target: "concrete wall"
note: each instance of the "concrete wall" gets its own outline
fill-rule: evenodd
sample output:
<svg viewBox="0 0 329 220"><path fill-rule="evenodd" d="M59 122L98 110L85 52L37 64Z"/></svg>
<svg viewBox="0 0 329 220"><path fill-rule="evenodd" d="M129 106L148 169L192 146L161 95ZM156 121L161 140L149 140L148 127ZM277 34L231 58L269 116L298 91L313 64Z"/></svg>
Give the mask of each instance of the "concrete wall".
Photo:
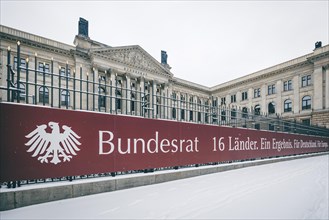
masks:
<svg viewBox="0 0 329 220"><path fill-rule="evenodd" d="M63 182L63 185L59 186L47 186L47 183L41 185L41 187L33 189L24 189L24 186L18 189L13 189L13 191L7 190L1 190L0 195L0 211L8 210L21 207L64 199L72 198L106 192L125 189L176 180L225 171L259 165L290 160L327 154L328 152L325 153L309 154L293 157L283 157L272 159L257 160L253 161L232 163L233 164L224 164L212 166L211 165L202 167L168 171L161 171L133 176L119 176L105 180L101 178L84 181L80 184L79 181L67 182Z"/></svg>

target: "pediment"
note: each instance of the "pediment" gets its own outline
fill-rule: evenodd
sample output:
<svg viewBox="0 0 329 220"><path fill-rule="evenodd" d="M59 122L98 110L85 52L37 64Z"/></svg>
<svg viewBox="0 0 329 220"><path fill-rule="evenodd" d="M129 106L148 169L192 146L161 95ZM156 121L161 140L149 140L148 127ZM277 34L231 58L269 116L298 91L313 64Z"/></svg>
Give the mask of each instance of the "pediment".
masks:
<svg viewBox="0 0 329 220"><path fill-rule="evenodd" d="M170 70L166 68L149 54L143 49L137 45L136 46L116 47L111 47L91 50L91 55L101 57L124 65L130 68L134 68L159 74L171 75Z"/></svg>

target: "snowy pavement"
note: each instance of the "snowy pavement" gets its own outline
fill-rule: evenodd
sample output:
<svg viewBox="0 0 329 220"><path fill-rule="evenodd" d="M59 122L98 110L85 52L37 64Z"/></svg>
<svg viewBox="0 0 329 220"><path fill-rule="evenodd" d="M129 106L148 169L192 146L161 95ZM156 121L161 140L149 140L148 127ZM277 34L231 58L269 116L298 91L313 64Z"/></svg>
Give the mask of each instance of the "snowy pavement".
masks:
<svg viewBox="0 0 329 220"><path fill-rule="evenodd" d="M0 212L0 219L329 219L328 183L329 175L329 155L323 155L309 158L299 159L240 169L175 181L100 194L46 203Z"/></svg>

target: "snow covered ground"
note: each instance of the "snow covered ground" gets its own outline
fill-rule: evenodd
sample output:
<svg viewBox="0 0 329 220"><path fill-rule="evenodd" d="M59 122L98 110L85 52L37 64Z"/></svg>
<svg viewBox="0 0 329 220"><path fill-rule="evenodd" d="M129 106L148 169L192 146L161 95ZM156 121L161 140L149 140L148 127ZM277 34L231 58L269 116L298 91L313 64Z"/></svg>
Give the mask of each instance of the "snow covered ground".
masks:
<svg viewBox="0 0 329 220"><path fill-rule="evenodd" d="M100 194L52 202L0 212L0 219L329 219L328 181L329 177L329 155L312 157L246 168L158 184Z"/></svg>

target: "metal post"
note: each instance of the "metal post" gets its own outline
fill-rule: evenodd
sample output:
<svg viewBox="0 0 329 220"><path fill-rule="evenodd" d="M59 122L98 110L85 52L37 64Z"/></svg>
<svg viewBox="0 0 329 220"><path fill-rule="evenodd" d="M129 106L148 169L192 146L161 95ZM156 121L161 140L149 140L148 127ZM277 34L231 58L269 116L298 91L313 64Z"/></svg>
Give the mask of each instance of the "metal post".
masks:
<svg viewBox="0 0 329 220"><path fill-rule="evenodd" d="M17 89L16 93L17 103L21 102L20 101L20 67L21 63L20 56L20 41L18 41L17 44L17 81L16 79Z"/></svg>
<svg viewBox="0 0 329 220"><path fill-rule="evenodd" d="M111 72L110 75L110 113L112 113L112 83Z"/></svg>
<svg viewBox="0 0 329 220"><path fill-rule="evenodd" d="M82 110L82 65L80 65L80 110Z"/></svg>
<svg viewBox="0 0 329 220"><path fill-rule="evenodd" d="M26 58L26 85L25 100L28 105L29 100L28 102L29 88L29 71L28 67L29 69L28 62L29 64L29 60L30 59Z"/></svg>
<svg viewBox="0 0 329 220"><path fill-rule="evenodd" d="M95 111L95 70L93 67L93 111Z"/></svg>
<svg viewBox="0 0 329 220"><path fill-rule="evenodd" d="M98 111L101 111L101 102L100 97L101 99L100 92L100 86L101 78L102 77L98 76Z"/></svg>
<svg viewBox="0 0 329 220"><path fill-rule="evenodd" d="M10 85L11 83L10 76L11 64L10 66L11 54L11 49L8 45L7 54L7 100L9 103L10 99Z"/></svg>
<svg viewBox="0 0 329 220"><path fill-rule="evenodd" d="M65 72L66 76L65 75L66 79L66 86L65 101L66 109L68 109L68 98L69 94L68 85L68 76L69 78L68 73L68 62L67 60L66 67L66 74Z"/></svg>
<svg viewBox="0 0 329 220"><path fill-rule="evenodd" d="M34 67L35 71L34 84L35 95L34 93L34 104L37 104L37 77L38 73L37 66L37 53L35 53L35 69Z"/></svg>
<svg viewBox="0 0 329 220"><path fill-rule="evenodd" d="M45 63L43 63L43 99L42 97L43 101L43 105L45 105Z"/></svg>
<svg viewBox="0 0 329 220"><path fill-rule="evenodd" d="M75 111L76 107L76 74L74 69L73 74L73 108Z"/></svg>
<svg viewBox="0 0 329 220"><path fill-rule="evenodd" d="M116 76L115 79L115 113L117 114L118 103L117 94L117 74L114 76Z"/></svg>
<svg viewBox="0 0 329 220"><path fill-rule="evenodd" d="M105 83L104 81L105 86L104 91L105 89L105 113L107 110L106 105L107 101L106 103L107 97L107 76L106 78L107 74L107 72L105 69Z"/></svg>
<svg viewBox="0 0 329 220"><path fill-rule="evenodd" d="M53 67L53 56L51 59L51 107L53 107L53 74L54 76Z"/></svg>
<svg viewBox="0 0 329 220"><path fill-rule="evenodd" d="M89 110L89 74L87 71L87 82L86 80L87 85L87 89L86 94L87 92L87 110Z"/></svg>
<svg viewBox="0 0 329 220"><path fill-rule="evenodd" d="M58 85L59 89L57 90L59 90L58 95L59 101L58 105L60 109L61 107L61 66L59 66L59 76Z"/></svg>

